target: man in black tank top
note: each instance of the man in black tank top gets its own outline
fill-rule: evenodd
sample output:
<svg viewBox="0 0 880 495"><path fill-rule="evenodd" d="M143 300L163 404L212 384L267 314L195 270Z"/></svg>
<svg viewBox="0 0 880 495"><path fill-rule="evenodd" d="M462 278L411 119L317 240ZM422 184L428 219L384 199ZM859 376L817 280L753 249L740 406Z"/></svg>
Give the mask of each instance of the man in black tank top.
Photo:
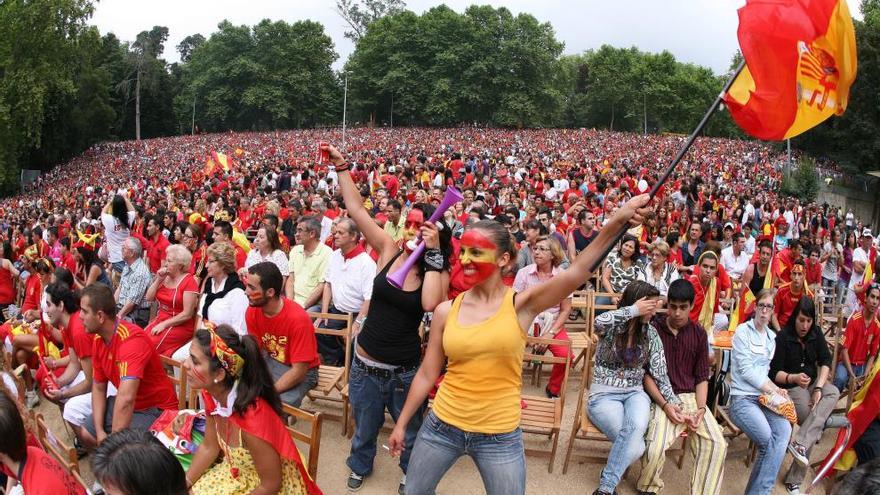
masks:
<svg viewBox="0 0 880 495"><path fill-rule="evenodd" d="M759 258L758 262L751 264L744 273L742 281L748 286L754 295L757 295L759 291L763 289L767 277L772 277L770 270L770 265L772 257L772 242L766 239L762 239L759 243Z"/></svg>

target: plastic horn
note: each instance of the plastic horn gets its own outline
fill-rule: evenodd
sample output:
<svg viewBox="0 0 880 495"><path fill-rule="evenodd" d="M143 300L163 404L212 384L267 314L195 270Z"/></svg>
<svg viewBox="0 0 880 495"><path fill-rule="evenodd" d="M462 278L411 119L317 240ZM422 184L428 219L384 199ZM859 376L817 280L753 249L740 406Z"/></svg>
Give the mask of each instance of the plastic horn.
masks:
<svg viewBox="0 0 880 495"><path fill-rule="evenodd" d="M425 243L419 238L416 246L403 265L396 271L386 277L389 283L398 289L402 289L405 280L407 275L417 261L421 259L425 249ZM433 223L441 219L446 210L453 206L454 204L463 200L463 196L458 190L453 187L448 187L441 203L430 217L428 221Z"/></svg>

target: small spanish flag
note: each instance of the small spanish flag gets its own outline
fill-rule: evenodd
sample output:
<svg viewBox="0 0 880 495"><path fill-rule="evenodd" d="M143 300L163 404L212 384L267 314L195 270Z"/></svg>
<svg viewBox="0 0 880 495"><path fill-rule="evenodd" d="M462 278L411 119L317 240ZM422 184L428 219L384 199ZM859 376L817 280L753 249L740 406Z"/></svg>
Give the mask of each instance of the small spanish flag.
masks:
<svg viewBox="0 0 880 495"><path fill-rule="evenodd" d="M861 388L856 393L852 404L847 414L847 418L852 426L851 434L846 445L846 450L834 466L835 471L847 471L853 468L857 461L857 457L853 447L857 441L877 416L877 412L880 408L880 379L877 375L880 371L880 360L876 360L873 367ZM846 440L846 432L841 429L834 447L823 462L823 465L832 460L832 454ZM828 474L834 472L830 470Z"/></svg>
<svg viewBox="0 0 880 495"><path fill-rule="evenodd" d="M748 134L763 140L783 140L800 134L822 122L832 115L842 115L847 106L850 88L856 76L857 64L854 28L846 0L747 0L746 5L739 9L738 39L746 64L724 97L725 103L738 125Z"/></svg>
<svg viewBox="0 0 880 495"><path fill-rule="evenodd" d="M755 308L756 298L748 286L744 286L736 303L736 307L731 311L729 328L728 329L729 332L734 332L739 324L744 322L748 319L749 315L753 313Z"/></svg>

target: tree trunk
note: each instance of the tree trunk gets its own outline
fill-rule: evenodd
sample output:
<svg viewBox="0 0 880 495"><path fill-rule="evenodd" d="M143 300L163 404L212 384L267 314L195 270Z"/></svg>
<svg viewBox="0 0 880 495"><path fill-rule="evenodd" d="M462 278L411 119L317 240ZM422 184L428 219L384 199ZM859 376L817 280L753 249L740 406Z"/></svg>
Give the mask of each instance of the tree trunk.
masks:
<svg viewBox="0 0 880 495"><path fill-rule="evenodd" d="M141 141L140 118L141 113L140 108L140 90L141 86L140 81L140 74L141 76L140 65L137 69L136 80L136 111L135 120L136 140Z"/></svg>

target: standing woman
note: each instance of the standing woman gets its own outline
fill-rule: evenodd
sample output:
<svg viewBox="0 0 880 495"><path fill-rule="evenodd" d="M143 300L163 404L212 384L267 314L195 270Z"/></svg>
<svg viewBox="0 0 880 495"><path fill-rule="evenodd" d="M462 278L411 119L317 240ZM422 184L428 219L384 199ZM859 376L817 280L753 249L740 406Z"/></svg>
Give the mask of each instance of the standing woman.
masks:
<svg viewBox="0 0 880 495"><path fill-rule="evenodd" d="M356 337L350 375L349 392L356 427L347 464L351 470L347 484L349 490L357 490L362 486L364 478L372 472L378 434L383 424L386 409L398 424L406 428L406 453L400 458L400 467L403 472L399 493L405 488L410 455L423 415L424 398L418 406L419 412L400 421L401 410L421 361L421 342L419 327L425 312L434 311L438 304L446 300L446 289L449 284L449 241L452 230L441 222L442 231L427 221L434 209L429 205L416 205L406 217L403 241L400 245L374 221L365 208L343 157L334 147L321 148L327 151L338 175L339 184L348 214L363 234L367 243L378 253L377 270L366 320L356 320L353 332ZM401 290L387 282L387 275L395 272L405 265L411 254L407 241L415 238L420 231L426 246L425 254L407 274Z"/></svg>
<svg viewBox="0 0 880 495"><path fill-rule="evenodd" d="M108 255L108 260L116 274L121 274L125 264L122 257L122 243L130 234L130 229L137 215L136 209L126 196L117 194L112 199L104 208L101 215L101 221L104 227L104 234Z"/></svg>
<svg viewBox="0 0 880 495"><path fill-rule="evenodd" d="M792 427L786 418L759 404L759 396L766 393L773 393L787 396L787 391L778 387L769 377L770 364L776 348L775 333L770 329L769 324L774 308L775 289L763 289L757 295L757 303L754 318L738 326L733 338L730 401L730 416L733 423L738 427L756 444L758 451L745 491L746 495L763 495L771 493L788 445Z"/></svg>
<svg viewBox="0 0 880 495"><path fill-rule="evenodd" d="M433 407L422 426L410 462L410 482L405 492L410 495L430 494L457 459L467 453L478 466L487 494L519 495L525 492L525 463L522 433L519 427L521 416L522 361L528 328L539 313L557 304L580 286L589 275L589 269L601 259L616 233L632 218L639 220L649 196L643 194L623 205L591 244L581 252L568 268L544 283L518 293L504 285L501 272L515 260L516 248L508 230L496 221L480 221L468 227L461 239L463 273L472 288L450 301L440 304L434 312L427 351L403 409L389 440L391 455L400 455L404 450L405 425L420 410L446 362L446 375L437 392Z"/></svg>
<svg viewBox="0 0 880 495"><path fill-rule="evenodd" d="M562 272L560 265L564 259L564 254L556 238L544 236L536 241L534 249L534 258L535 262L519 270L516 275L513 285L513 291L522 292L532 287L543 283ZM563 340L569 340L564 326L571 310L571 301L570 297L565 297L557 304L544 311L549 317L549 326L539 335L544 338ZM545 392L549 398L559 397L560 390L565 371L565 364L554 364ZM566 350L570 356L574 357L570 350L563 346L554 345L549 347L550 352L557 357L566 357Z"/></svg>
<svg viewBox="0 0 880 495"><path fill-rule="evenodd" d="M145 330L150 335L154 345L160 355L170 357L173 353L192 339L199 294L198 284L193 276L188 273L192 255L182 245L170 245L166 251L166 258L145 295L145 300L149 302L158 301L159 306L157 315Z"/></svg>
<svg viewBox="0 0 880 495"><path fill-rule="evenodd" d="M843 246L843 258L840 267L840 271L838 279L837 291L837 300L838 304L843 303L847 298L850 287L850 282L852 278L853 256L854 250L858 247L856 235L854 229L847 232L845 242Z"/></svg>
<svg viewBox="0 0 880 495"><path fill-rule="evenodd" d="M213 324L209 324L196 331L189 358L184 364L191 387L202 390L201 397L205 404L206 428L203 442L199 447L186 474L187 486L196 495L224 494L228 495L268 494L294 495L312 495L322 493L303 466L301 457L281 418L281 403L256 341L251 335L241 337L228 325L221 325L214 330ZM222 462L214 464L223 453Z"/></svg>

